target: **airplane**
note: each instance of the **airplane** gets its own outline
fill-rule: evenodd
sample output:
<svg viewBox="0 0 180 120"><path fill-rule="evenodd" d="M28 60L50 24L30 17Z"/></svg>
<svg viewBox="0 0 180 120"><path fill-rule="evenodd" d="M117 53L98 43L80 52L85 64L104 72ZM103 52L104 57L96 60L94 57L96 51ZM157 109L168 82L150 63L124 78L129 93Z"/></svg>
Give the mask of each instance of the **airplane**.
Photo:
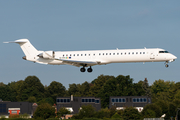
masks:
<svg viewBox="0 0 180 120"><path fill-rule="evenodd" d="M56 65L72 65L77 67L81 67L80 71L85 73L86 69L85 67L90 67L86 70L89 72L93 72L92 66L97 65L104 65L112 63L119 63L144 62L142 63L149 62L165 62L165 67L169 67L168 63L171 62L176 61L174 60L178 58L176 56L163 49L158 48L154 48L134 49L118 49L118 48L114 50L104 50L74 51L46 51L40 51L35 48L30 42L28 39L21 39L11 42L3 42L6 43L15 43L19 44L21 48L25 55L23 58L25 60L31 61L35 63L45 64Z"/></svg>

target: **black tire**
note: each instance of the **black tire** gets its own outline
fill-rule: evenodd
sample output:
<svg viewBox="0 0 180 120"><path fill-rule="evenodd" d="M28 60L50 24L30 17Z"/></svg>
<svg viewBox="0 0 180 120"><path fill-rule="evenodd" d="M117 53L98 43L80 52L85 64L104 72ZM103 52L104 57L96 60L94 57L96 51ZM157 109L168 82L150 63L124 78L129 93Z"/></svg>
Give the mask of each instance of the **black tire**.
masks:
<svg viewBox="0 0 180 120"><path fill-rule="evenodd" d="M86 70L84 67L80 69L81 72L85 72Z"/></svg>
<svg viewBox="0 0 180 120"><path fill-rule="evenodd" d="M88 68L87 70L88 72L92 72L93 71L92 68Z"/></svg>

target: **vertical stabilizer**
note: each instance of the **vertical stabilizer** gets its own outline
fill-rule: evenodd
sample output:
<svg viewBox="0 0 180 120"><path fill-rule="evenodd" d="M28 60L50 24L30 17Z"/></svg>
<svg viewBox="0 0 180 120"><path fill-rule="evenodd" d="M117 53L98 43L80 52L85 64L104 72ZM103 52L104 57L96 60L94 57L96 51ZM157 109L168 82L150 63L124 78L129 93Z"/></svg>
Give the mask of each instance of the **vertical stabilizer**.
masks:
<svg viewBox="0 0 180 120"><path fill-rule="evenodd" d="M26 56L26 57L31 58L37 56L38 52L36 48L30 43L28 39L21 39L11 42L4 42L7 43L15 43L19 44L21 48Z"/></svg>

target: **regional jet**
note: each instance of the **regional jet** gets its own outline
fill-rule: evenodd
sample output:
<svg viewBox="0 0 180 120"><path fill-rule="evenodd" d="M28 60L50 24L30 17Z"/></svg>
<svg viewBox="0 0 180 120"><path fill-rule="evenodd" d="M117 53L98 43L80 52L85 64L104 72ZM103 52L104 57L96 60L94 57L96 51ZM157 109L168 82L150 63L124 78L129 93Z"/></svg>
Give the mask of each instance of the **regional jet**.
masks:
<svg viewBox="0 0 180 120"><path fill-rule="evenodd" d="M149 62L165 62L165 67L169 67L168 63L171 62L176 61L174 60L178 58L164 49L156 48L146 49L148 48L140 49L125 49L105 50L99 50L79 51L40 51L35 48L29 41L28 39L21 39L11 42L3 42L6 43L15 43L19 44L25 55L22 59L30 61L37 63L45 64L58 65L72 65L77 67L81 67L79 71L84 72L86 71L86 67L88 67L87 72L92 72L93 71L92 66L97 65L104 65L112 63L117 63L144 62L142 63Z"/></svg>

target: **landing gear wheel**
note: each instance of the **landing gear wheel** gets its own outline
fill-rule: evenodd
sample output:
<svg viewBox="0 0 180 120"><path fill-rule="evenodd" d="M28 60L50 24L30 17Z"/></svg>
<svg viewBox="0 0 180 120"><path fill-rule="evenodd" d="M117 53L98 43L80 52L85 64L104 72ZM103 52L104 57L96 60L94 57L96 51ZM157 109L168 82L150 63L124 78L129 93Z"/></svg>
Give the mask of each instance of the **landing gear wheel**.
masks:
<svg viewBox="0 0 180 120"><path fill-rule="evenodd" d="M80 69L81 72L85 72L86 70L84 67Z"/></svg>
<svg viewBox="0 0 180 120"><path fill-rule="evenodd" d="M167 64L164 66L167 68L170 66Z"/></svg>
<svg viewBox="0 0 180 120"><path fill-rule="evenodd" d="M92 72L93 71L91 67L87 69L88 72Z"/></svg>

